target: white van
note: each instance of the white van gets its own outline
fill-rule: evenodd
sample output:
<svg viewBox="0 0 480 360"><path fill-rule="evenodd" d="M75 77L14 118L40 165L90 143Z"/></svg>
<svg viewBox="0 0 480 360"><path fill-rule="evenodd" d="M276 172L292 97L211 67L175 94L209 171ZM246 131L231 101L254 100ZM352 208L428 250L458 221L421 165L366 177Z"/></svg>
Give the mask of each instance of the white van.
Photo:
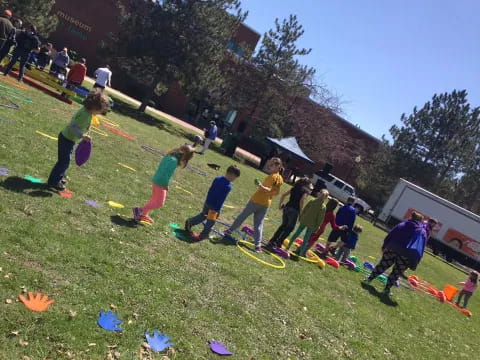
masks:
<svg viewBox="0 0 480 360"><path fill-rule="evenodd" d="M325 186L320 187L325 188L329 191L331 197L335 198L341 202L346 204L348 197L355 196L355 191L354 187L342 180L330 174L325 175L320 173L313 174L312 183L316 185L318 181L322 181Z"/></svg>

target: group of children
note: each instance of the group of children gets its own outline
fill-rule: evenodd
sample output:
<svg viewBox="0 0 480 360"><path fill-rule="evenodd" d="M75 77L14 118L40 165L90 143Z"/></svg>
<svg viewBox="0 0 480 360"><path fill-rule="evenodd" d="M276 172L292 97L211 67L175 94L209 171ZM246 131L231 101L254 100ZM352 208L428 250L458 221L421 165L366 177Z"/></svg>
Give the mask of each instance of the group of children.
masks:
<svg viewBox="0 0 480 360"><path fill-rule="evenodd" d="M266 246L270 250L281 247L286 239L290 238L286 249L290 249L292 243L305 232L301 246L296 251L297 255L305 257L307 252L324 232L329 223L332 229L325 247L325 255L330 253L342 262L346 261L357 244L362 227L355 223L357 212L353 205L355 199L351 196L335 215L334 211L338 205L338 200L328 198L329 194L327 190L321 190L317 194L313 194L314 198L304 205L313 188L309 179L303 177L281 196L279 206L283 213L282 222ZM100 89L95 89L87 96L82 108L75 113L70 122L60 133L58 139L58 160L51 172L47 184L56 190L64 190L66 186L65 173L69 166L71 157L75 145L79 140L92 141L88 134L94 115L105 114L109 108L109 100ZM263 223L273 198L279 194L284 181L281 174L283 170L281 159L274 157L268 161L266 168L269 174L262 183L255 178L256 190L245 207L225 233L225 238L235 242L232 233L241 226L249 216L253 214L253 235L256 252L262 252L262 243ZM195 154L195 145L186 144L167 153L162 159L152 179L152 196L145 206L133 208L134 221L153 224L154 220L149 215L151 211L164 206L171 180L175 171L179 166L185 168ZM240 169L232 164L226 171L225 175L214 179L209 189L202 210L196 215L185 221L185 230L198 241L208 238L209 234L217 219L225 201L232 188L232 184L240 175ZM459 295L457 305L464 296L464 308L477 286L478 276L477 272L472 272ZM204 222L204 227L201 233L195 237L191 228ZM293 236L288 237L294 229L298 219L299 225ZM287 195L289 200L284 204ZM340 242L336 244L340 237Z"/></svg>
<svg viewBox="0 0 480 360"><path fill-rule="evenodd" d="M339 249L339 254L346 258L355 245L361 230L360 226L353 227L356 212L352 205L353 198L338 211L336 220L333 212L339 202L331 198L325 206L328 190L321 190L316 197L304 206L306 199L311 194L312 186L310 179L299 179L292 188L282 195L279 206L283 211L283 221L268 244L269 248L280 247L293 230L299 218L299 225L292 239L293 241L305 231L305 240L301 248L296 252L303 257L323 232L329 222L333 229L327 244L328 250ZM109 100L101 90L94 89L87 97L82 108L74 114L71 121L60 133L58 139L58 159L49 176L48 183L53 189L61 191L66 188L65 173L68 169L75 144L80 140L92 141L88 133L93 117L98 114L105 114L109 108ZM253 235L256 252L262 252L263 223L273 198L278 195L283 184L283 166L281 158L271 158L267 164L268 175L263 182L255 180L256 190L243 210L225 233L225 237L234 241L232 234L249 216L253 214ZM185 168L194 155L196 147L186 144L167 153L162 159L152 179L152 192L150 200L143 206L133 208L133 217L135 221L153 224L154 220L150 216L151 211L164 206L167 196L169 184L177 167ZM211 185L201 212L185 221L185 230L192 234L191 228L205 221L204 229L198 236L198 241L207 238L222 208L224 202L232 188L232 183L241 175L237 166L229 166L225 175L215 178ZM340 236L343 241L337 246L332 246ZM290 200L283 206L283 202L288 195Z"/></svg>

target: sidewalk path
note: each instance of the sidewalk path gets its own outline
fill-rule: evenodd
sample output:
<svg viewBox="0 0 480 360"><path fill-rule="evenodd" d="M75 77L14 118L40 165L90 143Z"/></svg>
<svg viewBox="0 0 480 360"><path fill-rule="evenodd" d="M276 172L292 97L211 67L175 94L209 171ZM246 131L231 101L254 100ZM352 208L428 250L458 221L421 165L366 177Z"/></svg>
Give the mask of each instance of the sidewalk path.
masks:
<svg viewBox="0 0 480 360"><path fill-rule="evenodd" d="M159 110L148 106L145 113L155 114L154 115L160 116L187 129L191 131L199 134L203 136L203 130L196 127L188 123L173 116L163 112ZM261 160L259 157L239 147L237 147L235 154L236 156L244 159L254 164L259 165ZM141 102L133 98L128 96L123 93L112 88L106 88L106 92L114 96L134 105L139 106ZM222 139L217 137L215 141L216 144L220 144L224 141ZM84 80L93 84L94 80L92 78L86 77Z"/></svg>

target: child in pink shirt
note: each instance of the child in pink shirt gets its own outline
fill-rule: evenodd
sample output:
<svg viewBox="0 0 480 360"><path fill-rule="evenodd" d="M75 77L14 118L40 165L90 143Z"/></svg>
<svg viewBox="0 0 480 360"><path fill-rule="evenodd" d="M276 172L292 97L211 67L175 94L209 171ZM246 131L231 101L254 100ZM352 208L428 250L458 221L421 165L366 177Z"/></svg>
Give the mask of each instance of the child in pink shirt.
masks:
<svg viewBox="0 0 480 360"><path fill-rule="evenodd" d="M460 302L462 297L465 296L464 301L462 308L466 308L468 302L473 293L476 289L478 284L478 273L475 271L471 271L470 274L469 278L464 282L460 282L459 284L464 285L462 290L461 290L457 299L456 303L458 306Z"/></svg>

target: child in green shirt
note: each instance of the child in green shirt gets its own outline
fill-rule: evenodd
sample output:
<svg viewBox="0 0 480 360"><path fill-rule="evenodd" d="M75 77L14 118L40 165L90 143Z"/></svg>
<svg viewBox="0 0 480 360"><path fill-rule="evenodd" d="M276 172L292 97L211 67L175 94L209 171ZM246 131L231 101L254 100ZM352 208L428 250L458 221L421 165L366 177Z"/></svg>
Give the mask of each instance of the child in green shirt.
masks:
<svg viewBox="0 0 480 360"><path fill-rule="evenodd" d="M299 225L296 232L290 237L290 241L287 247L287 251L293 243L303 232L305 229L305 236L301 247L297 250L297 254L304 257L306 254L308 241L310 237L318 228L322 223L326 212L325 201L329 194L327 190L323 189L319 193L316 199L310 201L304 208L299 218Z"/></svg>
<svg viewBox="0 0 480 360"><path fill-rule="evenodd" d="M86 141L92 141L88 134L93 116L100 114L106 114L110 107L108 99L103 93L98 90L92 90L83 103L83 107L74 114L71 121L60 133L58 137L58 160L52 170L48 179L48 185L54 189L60 191L65 190L66 186L63 178L69 166L73 150L76 142L82 139Z"/></svg>

